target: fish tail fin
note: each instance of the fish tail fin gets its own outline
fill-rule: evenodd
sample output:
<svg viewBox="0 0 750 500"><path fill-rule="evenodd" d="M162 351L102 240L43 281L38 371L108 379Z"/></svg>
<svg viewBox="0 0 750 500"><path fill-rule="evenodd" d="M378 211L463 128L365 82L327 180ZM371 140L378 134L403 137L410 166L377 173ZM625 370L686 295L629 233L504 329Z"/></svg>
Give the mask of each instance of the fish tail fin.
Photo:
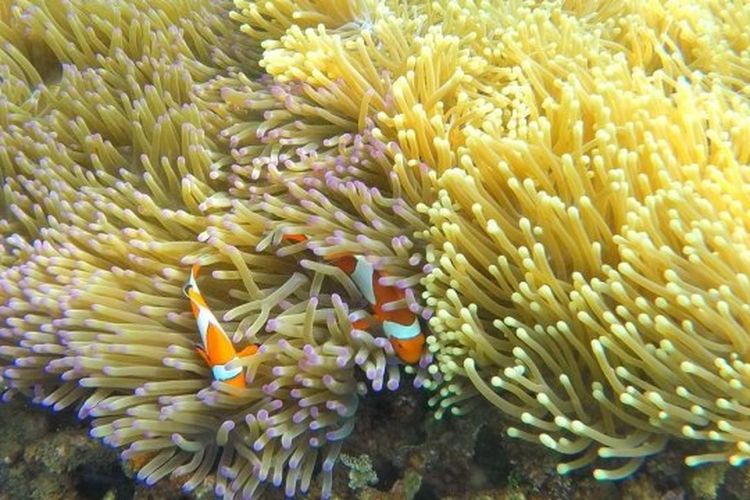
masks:
<svg viewBox="0 0 750 500"><path fill-rule="evenodd" d="M191 278L195 279L198 276L201 266L199 263L196 263L192 265L191 272Z"/></svg>
<svg viewBox="0 0 750 500"><path fill-rule="evenodd" d="M200 264L197 263L192 266L190 274L187 281L183 287L183 293L186 297L190 298L189 290L195 288L197 291L197 284L196 279L200 270Z"/></svg>

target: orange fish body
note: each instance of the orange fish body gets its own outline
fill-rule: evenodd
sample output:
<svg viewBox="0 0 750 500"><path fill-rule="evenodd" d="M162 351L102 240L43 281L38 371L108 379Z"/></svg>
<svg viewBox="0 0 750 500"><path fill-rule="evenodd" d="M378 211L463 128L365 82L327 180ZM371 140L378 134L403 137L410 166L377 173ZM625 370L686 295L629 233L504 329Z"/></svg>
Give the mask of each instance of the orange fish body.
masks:
<svg viewBox="0 0 750 500"><path fill-rule="evenodd" d="M404 299L405 291L395 286L380 285L380 274L363 256L355 255L345 255L329 259L350 277L370 305L375 319L383 325L384 332L400 359L406 363L411 364L417 363L422 355L425 339L418 317L407 308L401 308L394 310L385 310L384 306L389 303ZM293 242L301 242L307 239L304 235L296 234L286 234L282 239ZM356 328L365 329L369 326L365 320L359 320L352 325Z"/></svg>
<svg viewBox="0 0 750 500"><path fill-rule="evenodd" d="M255 345L250 345L238 353L232 342L208 306L197 285L196 280L200 265L196 264L192 267L190 276L183 290L185 295L189 298L192 311L197 323L202 345L195 349L211 369L214 379L241 388L245 387L245 376L243 367L230 369L225 365L239 358L254 354L259 348Z"/></svg>

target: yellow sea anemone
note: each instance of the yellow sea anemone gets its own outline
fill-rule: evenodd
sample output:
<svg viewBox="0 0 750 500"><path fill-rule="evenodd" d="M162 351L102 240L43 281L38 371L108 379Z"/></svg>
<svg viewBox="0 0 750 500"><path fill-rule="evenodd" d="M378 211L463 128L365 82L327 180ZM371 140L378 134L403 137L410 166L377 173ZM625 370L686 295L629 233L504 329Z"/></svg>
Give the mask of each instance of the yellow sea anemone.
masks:
<svg viewBox="0 0 750 500"><path fill-rule="evenodd" d="M7 397L18 391L59 409L79 403L79 415L93 417L92 433L139 461L139 476L150 483L172 474L192 489L214 472L219 495L253 497L271 482L291 495L309 488L317 464L322 468L322 495L331 493L331 471L343 440L352 430L359 397L370 389L399 386L399 366L379 329L357 330L351 324L369 315L356 284L325 257L342 253L367 256L389 285L405 290L404 299L392 305L429 319L429 351L413 369L416 384L432 389L436 414L461 413L487 400L516 423L509 434L540 443L567 456L560 473L616 458L614 469L595 468L598 479L623 478L673 437L711 443L687 462L723 461L738 465L750 456L750 340L750 254L748 250L750 162L750 6L716 0L648 2L298 1L267 2L194 0L145 2L11 0L0 6L0 340ZM243 359L249 387L240 390L215 381L193 347L198 335L180 288L195 261L208 268L200 289L236 342L262 344L259 354ZM284 246L281 235L304 233L306 242Z"/></svg>
<svg viewBox="0 0 750 500"><path fill-rule="evenodd" d="M302 269L294 259L256 251L272 222L248 197L285 190L285 185L247 170L277 160L287 137L298 128L270 81L248 76L257 70L257 50L228 18L230 4L209 2L113 3L105 2L40 3L19 1L4 9L2 18L0 162L3 182L0 355L11 362L2 372L9 396L18 391L58 410L79 403L79 417L92 417L92 432L139 465L138 477L150 484L171 473L190 490L217 471L216 492L226 497L257 495L268 482L283 487L288 495L309 489L315 465L322 465L322 494L330 495L332 468L344 438L351 432L359 396L368 389L354 374L361 369L374 387L398 387L399 373L387 360L383 340L352 328L348 307L324 273ZM201 262L211 272L201 289L236 341L263 343L259 353L243 361L249 382L247 390L211 382L210 372L194 350L198 332L180 290L191 262ZM323 125L317 134L326 138L341 130ZM244 175L253 186L242 185Z"/></svg>

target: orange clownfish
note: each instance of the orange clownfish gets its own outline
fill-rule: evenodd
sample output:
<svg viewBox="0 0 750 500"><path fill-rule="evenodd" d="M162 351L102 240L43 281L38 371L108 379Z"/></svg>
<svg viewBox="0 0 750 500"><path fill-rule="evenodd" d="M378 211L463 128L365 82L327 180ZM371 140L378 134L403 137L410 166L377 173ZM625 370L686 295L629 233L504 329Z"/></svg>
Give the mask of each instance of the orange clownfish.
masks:
<svg viewBox="0 0 750 500"><path fill-rule="evenodd" d="M381 275L365 257L358 255L344 255L328 259L347 274L370 305L373 315L383 326L384 333L389 340L395 352L402 361L409 364L417 363L421 357L425 340L425 336L418 317L406 307L394 310L384 310L385 304L404 299L405 291L397 287L381 285L379 281ZM281 239L298 243L307 239L304 235L296 234L285 234ZM367 329L369 325L366 320L359 320L353 323L354 328Z"/></svg>
<svg viewBox="0 0 750 500"><path fill-rule="evenodd" d="M193 264L188 282L183 286L183 293L190 299L191 308L197 323L202 345L196 347L196 351L204 360L211 370L215 380L227 383L233 386L243 388L245 387L245 378L244 369L239 367L228 370L226 365L230 362L242 357L254 354L258 349L258 345L249 345L238 353L232 342L208 306L197 285L196 280L200 267L198 264Z"/></svg>

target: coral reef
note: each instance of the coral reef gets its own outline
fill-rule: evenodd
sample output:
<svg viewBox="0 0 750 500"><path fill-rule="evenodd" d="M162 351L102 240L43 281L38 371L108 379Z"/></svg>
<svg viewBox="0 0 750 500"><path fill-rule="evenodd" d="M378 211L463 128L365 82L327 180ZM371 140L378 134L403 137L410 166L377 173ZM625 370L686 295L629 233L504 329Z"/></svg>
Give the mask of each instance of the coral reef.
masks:
<svg viewBox="0 0 750 500"><path fill-rule="evenodd" d="M91 424L91 434L117 449L147 485L169 476L187 491L207 488L226 498L259 496L270 483L291 497L314 488L325 498L335 490L333 468L345 440L356 427L376 428L370 417L356 415L374 393L399 390L404 370L415 386L428 388L436 416L468 414L499 423L488 430L540 444L565 456L556 471L564 474L593 465L596 479L623 479L674 438L684 439L688 465L719 461L740 466L750 455L749 282L750 170L750 5L717 0L648 2L413 1L92 0L11 0L0 5L0 344L6 400L18 392L57 410L72 407ZM477 432L465 420L459 439L423 443L430 427L416 431L398 452L403 478L382 470L385 461L376 446L350 451L370 455L385 492L461 495L426 470L428 466L481 488L502 488L483 468L503 477L512 464L473 454ZM412 367L401 365L360 288L331 258L358 255L378 271L378 283L401 291L384 309L408 311L429 325L428 350ZM246 374L246 388L216 382L193 346L200 338L181 289L192 263L205 268L200 286L206 301L237 345L259 344L258 353L229 363ZM530 487L564 497L576 496L570 480L537 468ZM623 487L656 492L641 472ZM693 482L697 492L723 491L704 477ZM438 468L435 456L451 456L453 471ZM396 393L397 410L415 410Z"/></svg>
<svg viewBox="0 0 750 500"><path fill-rule="evenodd" d="M368 455L364 454L355 457L345 454L341 454L341 462L349 468L349 487L353 490L360 489L368 485L378 483L378 478Z"/></svg>
<svg viewBox="0 0 750 500"><path fill-rule="evenodd" d="M0 407L0 421L2 425L0 436L0 498L9 500L18 499L38 500L100 498L109 492L119 498L132 498L135 487L120 469L117 454L93 441L80 429L81 425L71 415L55 414L39 409L28 408L19 400Z"/></svg>

